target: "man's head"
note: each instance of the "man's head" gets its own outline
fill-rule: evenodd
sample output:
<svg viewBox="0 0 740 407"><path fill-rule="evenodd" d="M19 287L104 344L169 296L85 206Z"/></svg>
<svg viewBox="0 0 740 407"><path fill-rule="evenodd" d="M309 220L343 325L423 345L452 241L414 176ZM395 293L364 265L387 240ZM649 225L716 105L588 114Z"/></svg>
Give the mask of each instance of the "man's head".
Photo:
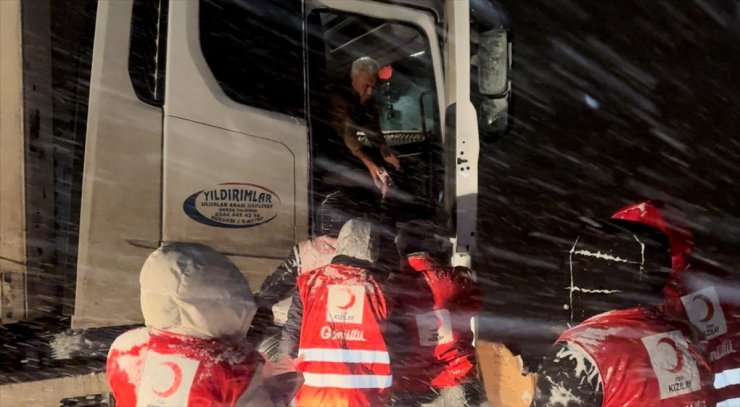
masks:
<svg viewBox="0 0 740 407"><path fill-rule="evenodd" d="M379 67L376 61L369 57L361 57L354 61L351 68L351 82L353 90L357 93L360 99L361 103L366 103L373 98L378 79L377 75L378 73Z"/></svg>

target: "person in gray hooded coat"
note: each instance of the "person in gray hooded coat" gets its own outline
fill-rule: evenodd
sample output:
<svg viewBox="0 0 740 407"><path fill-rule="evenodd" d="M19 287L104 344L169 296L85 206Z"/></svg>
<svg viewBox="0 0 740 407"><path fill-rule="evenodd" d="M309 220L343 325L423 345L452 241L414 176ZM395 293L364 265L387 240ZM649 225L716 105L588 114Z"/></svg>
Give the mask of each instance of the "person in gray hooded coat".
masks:
<svg viewBox="0 0 740 407"><path fill-rule="evenodd" d="M142 268L140 276L142 310L146 326L128 331L117 338L110 348L106 371L110 387L119 406L202 406L206 405L263 407L273 405L263 386L262 371L264 360L246 341L246 335L256 310L256 305L247 281L238 269L227 257L204 245L183 243L170 243L156 250L149 256Z"/></svg>

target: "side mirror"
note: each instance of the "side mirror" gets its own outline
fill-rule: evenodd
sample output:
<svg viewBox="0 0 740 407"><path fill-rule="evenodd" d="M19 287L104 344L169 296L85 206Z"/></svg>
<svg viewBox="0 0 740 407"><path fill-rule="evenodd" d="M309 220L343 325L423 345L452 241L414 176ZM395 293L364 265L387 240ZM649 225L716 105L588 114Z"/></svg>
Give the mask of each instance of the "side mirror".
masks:
<svg viewBox="0 0 740 407"><path fill-rule="evenodd" d="M479 44L477 56L478 68L478 85L480 94L491 97L499 97L504 95L508 89L508 80L510 64L510 50L508 38L508 31L502 27L498 27L482 33L479 38Z"/></svg>
<svg viewBox="0 0 740 407"><path fill-rule="evenodd" d="M511 63L512 49L508 30L502 27L497 27L484 32L479 35L477 53L474 58L477 69L478 94L475 102L478 118L479 134L483 140L493 140L507 131L509 126L509 107L511 95L511 82L509 78Z"/></svg>
<svg viewBox="0 0 740 407"><path fill-rule="evenodd" d="M508 106L509 108L508 98L504 97L505 98L492 98L483 101L478 108L479 134L489 135L494 134L500 134L506 131L508 127Z"/></svg>

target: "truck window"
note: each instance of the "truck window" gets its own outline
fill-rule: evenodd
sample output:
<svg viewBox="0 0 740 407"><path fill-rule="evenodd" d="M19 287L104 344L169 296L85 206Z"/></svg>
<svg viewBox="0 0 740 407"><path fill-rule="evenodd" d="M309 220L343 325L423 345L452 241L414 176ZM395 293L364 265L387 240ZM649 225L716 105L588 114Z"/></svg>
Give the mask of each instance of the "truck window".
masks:
<svg viewBox="0 0 740 407"><path fill-rule="evenodd" d="M164 104L164 93L166 52L167 20L168 0L137 0L133 1L128 65L129 75L136 94L143 102L160 107Z"/></svg>
<svg viewBox="0 0 740 407"><path fill-rule="evenodd" d="M199 34L202 51L208 65L225 94L233 100L246 105L296 116L302 116L304 103L302 33L302 17L301 2L282 2L258 0L201 0L199 10Z"/></svg>
<svg viewBox="0 0 740 407"><path fill-rule="evenodd" d="M396 182L397 187L414 197L413 201L420 205L404 208L425 218L432 218L443 214L441 201L443 188L443 173L440 124L433 63L430 55L428 38L417 27L401 22L382 20L351 14L322 11L317 11L308 16L308 45L311 122L314 168L314 186L318 195L340 188L342 180L324 165L343 153L335 151L346 149L332 123L332 98L337 91L347 97L352 94L350 74L352 63L360 57L371 57L382 68L375 89L373 104L378 110L380 129L387 145L394 150L400 160L403 171L413 182ZM368 148L371 144L364 132L360 129L356 135L358 140Z"/></svg>
<svg viewBox="0 0 740 407"><path fill-rule="evenodd" d="M421 134L425 129L433 133L436 122L434 102L436 101L432 63L426 50L422 50L386 66L391 74L390 78L383 83L379 90L377 97L381 114L381 128L387 132L401 131L410 133L417 132Z"/></svg>

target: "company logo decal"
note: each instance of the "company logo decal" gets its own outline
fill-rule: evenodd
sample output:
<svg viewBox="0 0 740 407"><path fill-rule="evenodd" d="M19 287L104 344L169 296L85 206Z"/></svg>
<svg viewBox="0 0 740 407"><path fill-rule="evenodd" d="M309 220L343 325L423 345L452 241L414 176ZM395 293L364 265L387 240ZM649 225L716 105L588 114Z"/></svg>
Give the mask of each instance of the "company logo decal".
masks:
<svg viewBox="0 0 740 407"><path fill-rule="evenodd" d="M434 346L438 344L444 344L452 341L452 331L450 313L446 308L439 310L435 310L425 313L416 315L417 327L421 346Z"/></svg>
<svg viewBox="0 0 740 407"><path fill-rule="evenodd" d="M714 287L710 286L682 297L681 299L690 321L704 336L707 339L711 339L727 333L727 325L723 311L720 305L718 296Z"/></svg>
<svg viewBox="0 0 740 407"><path fill-rule="evenodd" d="M695 360L689 352L687 341L679 330L652 335L641 339L648 353L649 358L659 384L661 400L690 393L701 389L701 383L698 368Z"/></svg>
<svg viewBox="0 0 740 407"><path fill-rule="evenodd" d="M209 226L227 228L243 228L261 225L273 220L276 216L281 203L280 199L276 193L268 189L258 185L243 183L225 183L194 193L183 202L183 210L191 219Z"/></svg>
<svg viewBox="0 0 740 407"><path fill-rule="evenodd" d="M364 286L354 286L328 285L327 322L337 322L358 324L362 324L365 299L365 290Z"/></svg>
<svg viewBox="0 0 740 407"><path fill-rule="evenodd" d="M147 406L180 406L187 405L196 371L199 365L198 361L174 355L165 355L154 352L150 352L147 356L137 396L137 404Z"/></svg>

